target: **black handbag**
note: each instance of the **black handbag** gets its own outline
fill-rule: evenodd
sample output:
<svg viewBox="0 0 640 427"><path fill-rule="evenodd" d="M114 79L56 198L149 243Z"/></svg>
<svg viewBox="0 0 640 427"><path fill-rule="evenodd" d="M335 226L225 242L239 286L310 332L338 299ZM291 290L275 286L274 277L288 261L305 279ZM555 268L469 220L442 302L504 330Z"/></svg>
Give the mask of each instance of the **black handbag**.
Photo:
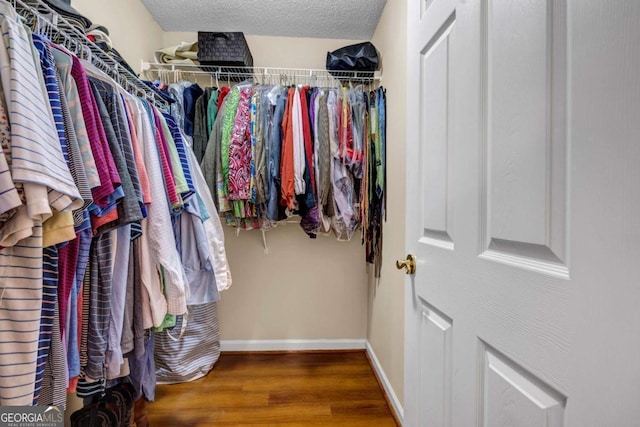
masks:
<svg viewBox="0 0 640 427"><path fill-rule="evenodd" d="M377 51L374 45L370 41L356 44L343 47L332 52L327 52L326 67L334 76L341 76L340 71L358 71L365 72L360 76L373 77L373 72L379 69L379 61Z"/></svg>
<svg viewBox="0 0 640 427"><path fill-rule="evenodd" d="M231 67L253 67L253 58L243 33L241 32L198 32L198 59L201 65L209 65Z"/></svg>

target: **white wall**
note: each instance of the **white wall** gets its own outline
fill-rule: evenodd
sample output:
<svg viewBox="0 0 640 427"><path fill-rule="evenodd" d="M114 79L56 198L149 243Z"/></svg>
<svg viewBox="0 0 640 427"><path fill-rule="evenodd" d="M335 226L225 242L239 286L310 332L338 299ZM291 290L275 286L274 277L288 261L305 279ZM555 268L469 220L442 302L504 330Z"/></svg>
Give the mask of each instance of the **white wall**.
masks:
<svg viewBox="0 0 640 427"><path fill-rule="evenodd" d="M269 254L265 255L260 231L241 232L238 237L233 229L226 227L226 246L233 277L233 286L223 293L218 308L221 338L225 340L302 339L365 339L367 331L367 282L363 248L358 234L349 242L339 242L332 236L320 236L314 240L308 238L297 224L288 224L267 232ZM347 40L256 36L246 35L247 41L252 52L255 66L295 68L325 68L326 52L358 41ZM197 40L197 33L168 33L163 38L165 46Z"/></svg>
<svg viewBox="0 0 640 427"><path fill-rule="evenodd" d="M364 253L357 237L349 242L339 242L332 236L309 240L297 224L288 224L267 233L269 255L264 255L261 232L242 232L238 238L232 229L225 233L227 241L226 246L234 282L231 288L223 293L218 312L222 339L256 340L267 339L364 339L366 335L367 290L364 262Z"/></svg>
<svg viewBox="0 0 640 427"><path fill-rule="evenodd" d="M140 69L140 60L153 58L153 52L157 49L162 47L163 30L139 0L111 0L107 1L85 0L72 0L72 5L78 12L91 20L93 24L104 25L109 31L109 35L114 47L136 72Z"/></svg>
<svg viewBox="0 0 640 427"><path fill-rule="evenodd" d="M406 66L406 0L388 0L372 40L382 56L383 72L383 84L387 90L387 221L384 225L383 264L380 281L374 280L372 272L369 277L368 340L402 405L403 400L404 338L404 274L396 269L394 264L396 259L403 259L405 248L405 162L406 129L405 122L407 95Z"/></svg>

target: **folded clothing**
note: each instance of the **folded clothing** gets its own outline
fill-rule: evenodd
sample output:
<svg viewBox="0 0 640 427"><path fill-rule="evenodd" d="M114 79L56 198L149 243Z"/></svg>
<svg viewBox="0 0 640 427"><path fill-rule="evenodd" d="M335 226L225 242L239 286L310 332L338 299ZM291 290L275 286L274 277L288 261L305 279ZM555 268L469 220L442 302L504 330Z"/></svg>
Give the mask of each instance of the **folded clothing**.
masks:
<svg viewBox="0 0 640 427"><path fill-rule="evenodd" d="M158 63L194 65L198 65L199 63L197 59L198 47L198 42L181 42L179 45L163 48L155 52L155 58Z"/></svg>

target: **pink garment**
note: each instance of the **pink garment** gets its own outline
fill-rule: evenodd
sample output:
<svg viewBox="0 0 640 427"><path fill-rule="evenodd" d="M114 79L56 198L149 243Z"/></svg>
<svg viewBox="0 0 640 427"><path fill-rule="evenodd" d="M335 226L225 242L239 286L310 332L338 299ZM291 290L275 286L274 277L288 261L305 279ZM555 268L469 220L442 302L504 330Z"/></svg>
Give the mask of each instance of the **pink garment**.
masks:
<svg viewBox="0 0 640 427"><path fill-rule="evenodd" d="M155 123L156 137L156 141L162 167L162 170L165 181L166 190L169 202L172 208L177 208L181 205L181 201L177 193L176 188L175 181L168 153L167 142L164 135L160 121L160 116L157 110L152 105L152 110Z"/></svg>
<svg viewBox="0 0 640 427"><path fill-rule="evenodd" d="M250 135L250 104L253 93L253 88L249 87L241 90L240 99L234 123L230 141L229 154L229 200L250 200L251 165L252 157Z"/></svg>
<svg viewBox="0 0 640 427"><path fill-rule="evenodd" d="M58 299L61 336L65 334L65 329L68 309L75 309L75 307L68 307L69 298L72 286L75 284L75 277L78 258L79 246L79 239L77 238L65 245L59 248L58 253L59 258L58 279Z"/></svg>
<svg viewBox="0 0 640 427"><path fill-rule="evenodd" d="M140 184L143 197L143 201L146 205L150 204L152 200L149 180L147 172L142 153L141 153L138 140L136 125L133 120L132 111L125 101L124 106L127 113L133 151Z"/></svg>

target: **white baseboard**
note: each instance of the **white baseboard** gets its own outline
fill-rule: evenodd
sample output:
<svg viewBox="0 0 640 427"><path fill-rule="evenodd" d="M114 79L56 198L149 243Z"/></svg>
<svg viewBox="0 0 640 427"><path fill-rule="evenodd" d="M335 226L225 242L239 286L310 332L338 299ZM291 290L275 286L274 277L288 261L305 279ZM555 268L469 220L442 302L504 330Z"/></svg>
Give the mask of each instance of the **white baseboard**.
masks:
<svg viewBox="0 0 640 427"><path fill-rule="evenodd" d="M404 413L403 408L397 396L375 354L371 346L367 340L366 345L366 350L373 364L375 370L393 407L393 409L399 420L402 426L404 423Z"/></svg>
<svg viewBox="0 0 640 427"><path fill-rule="evenodd" d="M284 339L282 340L220 340L221 351L300 351L323 350L345 350L366 349L366 339Z"/></svg>

